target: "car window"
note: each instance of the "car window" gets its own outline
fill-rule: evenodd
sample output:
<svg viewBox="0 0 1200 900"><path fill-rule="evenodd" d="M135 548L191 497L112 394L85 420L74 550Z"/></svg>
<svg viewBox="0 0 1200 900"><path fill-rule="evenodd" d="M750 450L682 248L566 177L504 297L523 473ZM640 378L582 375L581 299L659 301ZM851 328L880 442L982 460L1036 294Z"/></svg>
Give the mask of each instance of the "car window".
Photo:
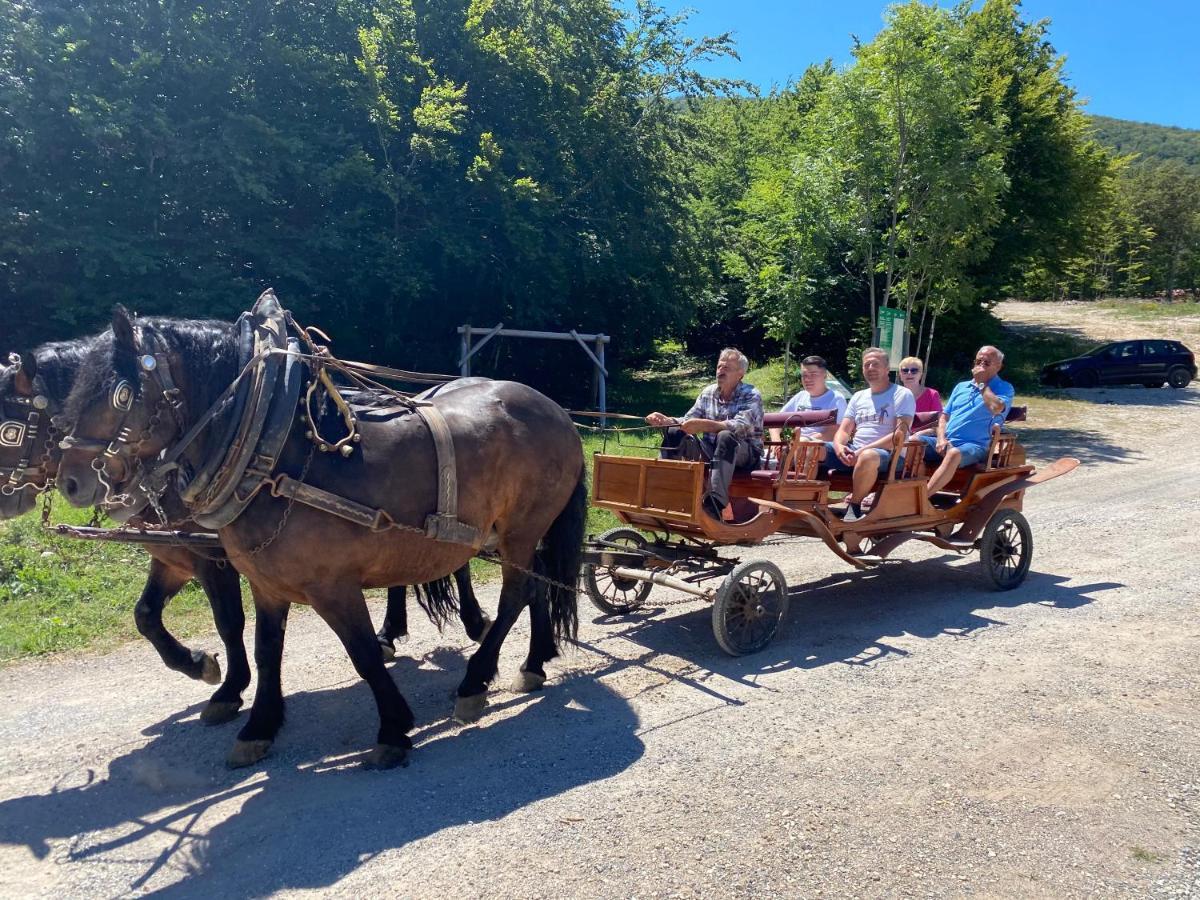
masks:
<svg viewBox="0 0 1200 900"><path fill-rule="evenodd" d="M1150 340L1143 342L1143 351L1146 356L1151 357L1159 357L1179 352L1172 346L1171 342L1158 340Z"/></svg>
<svg viewBox="0 0 1200 900"><path fill-rule="evenodd" d="M1127 342L1126 343L1111 345L1105 357L1111 361L1126 360L1138 356L1138 342Z"/></svg>

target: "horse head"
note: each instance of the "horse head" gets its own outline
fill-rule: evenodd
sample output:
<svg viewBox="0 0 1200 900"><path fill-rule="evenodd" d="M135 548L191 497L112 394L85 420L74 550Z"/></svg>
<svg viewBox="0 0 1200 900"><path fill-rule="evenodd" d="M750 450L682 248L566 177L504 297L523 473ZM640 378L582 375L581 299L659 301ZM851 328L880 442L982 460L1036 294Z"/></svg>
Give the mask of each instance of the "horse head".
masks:
<svg viewBox="0 0 1200 900"><path fill-rule="evenodd" d="M73 506L102 505L113 518L123 522L143 508L148 500L142 483L146 461L156 458L180 432L181 422L170 382L161 369L178 363L177 355L154 322L134 320L122 305L113 310L112 329L99 336L83 359L65 406L66 437L60 443L63 453L58 476L59 489Z"/></svg>
<svg viewBox="0 0 1200 900"><path fill-rule="evenodd" d="M56 409L38 372L38 360L34 352L10 355L10 365L0 369L0 520L22 515L34 505L36 496L51 486L57 464L57 456L49 419Z"/></svg>

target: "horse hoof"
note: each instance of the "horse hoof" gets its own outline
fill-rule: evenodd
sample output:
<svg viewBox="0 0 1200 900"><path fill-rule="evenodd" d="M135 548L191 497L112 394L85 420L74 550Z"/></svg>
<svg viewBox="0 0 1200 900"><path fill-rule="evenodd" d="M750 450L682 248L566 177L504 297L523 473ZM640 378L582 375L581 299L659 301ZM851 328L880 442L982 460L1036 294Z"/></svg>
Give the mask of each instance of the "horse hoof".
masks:
<svg viewBox="0 0 1200 900"><path fill-rule="evenodd" d="M377 769L381 770L393 768L406 763L408 748L399 746L383 744L376 744L367 754L364 761L364 766L369 769Z"/></svg>
<svg viewBox="0 0 1200 900"><path fill-rule="evenodd" d="M266 756L272 744L272 740L237 740L234 745L226 761L227 767L231 769L239 768L255 764Z"/></svg>
<svg viewBox="0 0 1200 900"><path fill-rule="evenodd" d="M392 645L380 642L381 652L385 663L394 661L396 657L396 651Z"/></svg>
<svg viewBox="0 0 1200 900"><path fill-rule="evenodd" d="M201 712L200 721L205 725L212 726L226 723L236 718L242 705L242 700L235 701L210 701Z"/></svg>
<svg viewBox="0 0 1200 900"><path fill-rule="evenodd" d="M546 680L546 676L537 673L521 670L513 683L513 690L519 693L528 693L537 691L542 689Z"/></svg>
<svg viewBox="0 0 1200 900"><path fill-rule="evenodd" d="M200 678L203 682L212 685L219 685L222 679L221 672L221 667L219 662L215 655L205 652L202 656L202 666Z"/></svg>
<svg viewBox="0 0 1200 900"><path fill-rule="evenodd" d="M482 714L486 705L487 697L486 692L466 697L459 696L456 700L453 716L454 720L462 724L468 724L478 721Z"/></svg>

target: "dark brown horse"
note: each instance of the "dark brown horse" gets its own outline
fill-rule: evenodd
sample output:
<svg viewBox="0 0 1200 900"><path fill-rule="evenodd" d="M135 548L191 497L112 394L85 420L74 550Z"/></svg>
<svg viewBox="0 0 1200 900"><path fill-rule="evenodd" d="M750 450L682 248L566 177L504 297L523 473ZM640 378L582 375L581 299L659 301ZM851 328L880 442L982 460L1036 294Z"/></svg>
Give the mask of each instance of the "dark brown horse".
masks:
<svg viewBox="0 0 1200 900"><path fill-rule="evenodd" d="M242 705L242 693L250 681L250 669L243 642L244 616L239 575L221 549L148 544L144 546L151 558L147 580L133 611L138 631L153 645L166 667L207 683L220 685L199 715L202 722L212 725L232 720ZM31 352L12 356L10 366L0 367L0 520L14 518L33 509L37 496L53 487L61 457L51 419L59 415L92 339L46 344ZM195 578L208 598L229 664L224 682L216 655L183 645L163 624L163 610L172 597ZM407 634L406 589L402 586L388 589L387 614L377 637L387 656L394 656L394 640ZM467 566L455 573L463 624L472 640L479 641L491 621L480 610L472 589ZM448 603L426 599L429 592L445 592L445 585L418 588L418 601L441 626ZM179 521L179 530L200 530L189 521Z"/></svg>
<svg viewBox="0 0 1200 900"><path fill-rule="evenodd" d="M385 766L401 762L411 745L412 713L385 669L362 592L364 588L425 583L448 576L475 556L479 546L429 539L418 529L437 508L437 457L430 431L420 417L409 414L360 422L361 442L351 457L319 453L297 429L290 435L274 472L381 511L405 528L370 529L323 511L260 491L243 513L218 533L231 560L250 582L257 612L255 656L259 679L252 711L228 760L233 766L254 763L266 754L284 718L280 666L286 617L292 603L309 603L339 636L358 672L372 688L381 720L370 763ZM517 687L532 691L545 681L544 663L557 654L557 638L573 634L577 619L575 591L587 510L582 448L573 424L560 407L526 385L488 381L447 388L432 399L452 435L457 464L459 518L495 546L502 560L503 583L498 614L460 683L454 715L465 722L481 715L503 641L523 607L530 607L532 637ZM121 516L120 499L136 493L138 473L180 438L236 379L240 370L237 336L229 324L157 319L133 322L122 308L114 313L113 334L100 340L85 361L66 408L74 445L64 452L58 486L75 506L118 500L110 514ZM150 377L146 357L149 344L161 349L179 400L178 416L164 414L168 400L162 377ZM219 448L209 427L184 451L183 462L198 469ZM133 395L114 402L123 387Z"/></svg>

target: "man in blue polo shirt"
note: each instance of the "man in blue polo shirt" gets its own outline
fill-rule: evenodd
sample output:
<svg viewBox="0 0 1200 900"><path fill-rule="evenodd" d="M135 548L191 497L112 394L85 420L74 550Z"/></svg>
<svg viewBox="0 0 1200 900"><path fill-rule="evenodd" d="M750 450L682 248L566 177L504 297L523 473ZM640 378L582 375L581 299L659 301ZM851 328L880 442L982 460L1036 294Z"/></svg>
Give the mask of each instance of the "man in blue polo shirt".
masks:
<svg viewBox="0 0 1200 900"><path fill-rule="evenodd" d="M927 463L939 465L928 481L928 494L933 495L948 483L959 467L984 462L990 443L992 425L1003 423L1014 400L1014 387L998 376L1003 364L1003 353L995 347L983 346L976 354L971 380L961 382L954 389L938 420L937 434L918 436L926 444L925 457Z"/></svg>

